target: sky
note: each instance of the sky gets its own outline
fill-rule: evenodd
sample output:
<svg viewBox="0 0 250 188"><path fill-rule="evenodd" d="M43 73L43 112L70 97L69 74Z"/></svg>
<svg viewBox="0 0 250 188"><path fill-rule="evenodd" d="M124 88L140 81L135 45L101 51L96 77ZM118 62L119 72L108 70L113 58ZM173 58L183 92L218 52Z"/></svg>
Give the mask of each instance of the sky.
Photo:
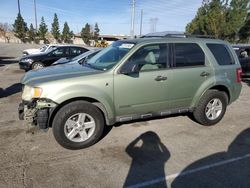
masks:
<svg viewBox="0 0 250 188"><path fill-rule="evenodd" d="M66 20L74 33L79 33L86 23L93 25L97 22L99 26L101 34L125 34L129 35L131 26L131 14L132 0L36 0L38 25L39 25L42 15L45 19L50 31L52 20L55 12L59 19L60 28L61 32L63 25ZM202 0L136 0L135 13L135 34L138 35L140 31L141 10L143 10L143 26L142 33L145 34L152 32L152 19L157 19L155 31L185 31L186 26L194 17L199 7L201 6ZM0 0L0 22L5 23L5 22L13 24L18 12L17 0ZM20 0L21 14L29 26L32 22L34 26L35 20L33 2L35 0Z"/></svg>

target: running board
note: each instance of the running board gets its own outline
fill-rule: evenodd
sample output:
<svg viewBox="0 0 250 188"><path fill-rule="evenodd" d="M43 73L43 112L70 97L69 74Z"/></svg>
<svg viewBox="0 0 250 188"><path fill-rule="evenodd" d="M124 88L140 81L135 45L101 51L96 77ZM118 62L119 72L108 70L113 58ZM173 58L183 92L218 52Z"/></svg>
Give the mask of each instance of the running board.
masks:
<svg viewBox="0 0 250 188"><path fill-rule="evenodd" d="M168 110L159 112L155 112L149 113L151 112L144 114L133 114L122 116L117 116L116 118L116 122L125 122L135 120L146 119L150 118L157 117L167 116L173 114L177 114L190 112L193 111L189 108L178 108L180 109L176 109Z"/></svg>

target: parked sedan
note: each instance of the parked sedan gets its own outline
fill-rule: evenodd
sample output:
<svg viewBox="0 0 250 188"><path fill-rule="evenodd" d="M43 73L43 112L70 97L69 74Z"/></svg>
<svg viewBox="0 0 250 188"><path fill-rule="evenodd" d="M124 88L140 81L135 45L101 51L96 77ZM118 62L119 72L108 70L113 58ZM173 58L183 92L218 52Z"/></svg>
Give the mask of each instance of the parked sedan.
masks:
<svg viewBox="0 0 250 188"><path fill-rule="evenodd" d="M239 59L242 69L242 78L243 82L245 80L250 80L250 45L237 45L233 46L233 47Z"/></svg>
<svg viewBox="0 0 250 188"><path fill-rule="evenodd" d="M80 64L84 63L85 61L91 58L103 49L101 48L97 48L99 49L94 49L86 52L73 58L62 58L53 63L52 65L56 65L69 64L79 63Z"/></svg>
<svg viewBox="0 0 250 188"><path fill-rule="evenodd" d="M53 48L57 46L60 46L56 44L47 44L43 45L43 46L39 48L27 49L23 51L23 55L29 55L34 54L45 53L49 51Z"/></svg>
<svg viewBox="0 0 250 188"><path fill-rule="evenodd" d="M45 53L30 55L25 56L20 59L19 61L19 65L20 69L23 69L27 71L33 69L39 69L44 67L49 66L61 58L72 58L77 56L85 52L90 51L87 49L82 47L76 46L61 46L53 48L49 51L50 52Z"/></svg>

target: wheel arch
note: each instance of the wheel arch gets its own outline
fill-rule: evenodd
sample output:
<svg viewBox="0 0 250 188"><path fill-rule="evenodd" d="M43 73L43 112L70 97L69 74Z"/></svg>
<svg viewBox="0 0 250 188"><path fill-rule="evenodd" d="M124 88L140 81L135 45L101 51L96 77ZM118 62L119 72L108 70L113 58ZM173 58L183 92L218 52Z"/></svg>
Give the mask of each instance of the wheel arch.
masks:
<svg viewBox="0 0 250 188"><path fill-rule="evenodd" d="M51 127L55 116L60 109L64 106L72 102L77 101L84 101L89 102L97 107L101 112L105 120L106 125L112 125L114 123L112 119L109 119L108 113L104 105L99 101L93 98L89 97L75 97L77 98L72 98L64 101L64 102L61 103L51 111L50 116L48 122L48 126Z"/></svg>
<svg viewBox="0 0 250 188"><path fill-rule="evenodd" d="M203 92L197 92L196 96L193 100L191 106L192 109L196 107L202 97L208 90L212 90L212 89L225 92L227 94L228 100L228 104L232 103L231 102L231 100L232 96L231 91L228 86L227 86L224 84L219 84L219 83L215 85L210 85L205 88L207 89L203 89ZM198 99L197 97L198 95ZM201 94L198 94L199 93Z"/></svg>
<svg viewBox="0 0 250 188"><path fill-rule="evenodd" d="M230 103L231 97L230 91L229 88L224 85L216 85L210 88L209 89L209 90L214 89L220 91L222 91L226 93L228 98L228 103Z"/></svg>

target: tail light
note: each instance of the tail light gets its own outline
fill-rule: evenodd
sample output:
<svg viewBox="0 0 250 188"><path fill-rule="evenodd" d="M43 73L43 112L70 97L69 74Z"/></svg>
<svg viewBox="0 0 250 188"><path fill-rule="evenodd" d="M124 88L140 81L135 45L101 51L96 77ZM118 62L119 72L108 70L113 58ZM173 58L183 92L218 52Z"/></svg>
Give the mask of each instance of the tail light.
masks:
<svg viewBox="0 0 250 188"><path fill-rule="evenodd" d="M236 71L237 79L237 83L241 83L242 69L241 68L237 68Z"/></svg>

